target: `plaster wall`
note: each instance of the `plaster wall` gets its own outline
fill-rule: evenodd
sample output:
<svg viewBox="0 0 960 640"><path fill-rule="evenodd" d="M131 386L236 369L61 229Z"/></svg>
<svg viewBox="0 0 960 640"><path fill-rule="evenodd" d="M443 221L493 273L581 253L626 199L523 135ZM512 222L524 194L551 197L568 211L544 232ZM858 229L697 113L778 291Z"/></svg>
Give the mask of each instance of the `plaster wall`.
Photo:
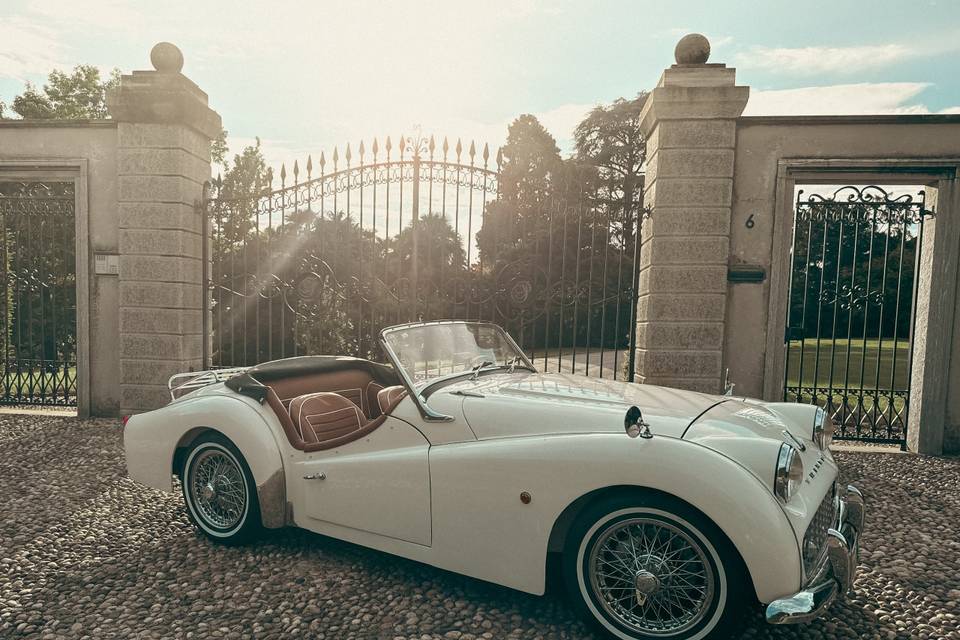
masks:
<svg viewBox="0 0 960 640"><path fill-rule="evenodd" d="M914 119L908 116L842 117L827 116L787 118L743 117L738 120L730 240L730 265L746 264L763 266L768 275L762 283L729 284L724 362L737 386L737 391L756 397L762 396L765 352L762 346L766 340L773 251L779 161L786 159L836 159L839 168L845 160L882 158L899 159L938 157L955 157L960 149L960 118L953 117ZM902 183L904 179L894 172L887 172L887 177L874 175L875 182ZM785 233L791 233L790 220L781 225Z"/></svg>
<svg viewBox="0 0 960 640"><path fill-rule="evenodd" d="M99 252L118 253L117 166L117 126L113 121L66 121L60 122L0 121L0 173L19 175L27 171L38 176L49 175L52 161L63 160L64 167L76 166L76 160L86 160L87 172L86 186L88 218L89 336L89 407L79 407L81 413L97 416L116 416L119 409L119 350L118 277L94 275L94 254ZM31 161L45 160L44 166L31 165ZM78 317L86 311L78 308ZM78 305L83 297L78 293ZM78 237L78 243L87 240Z"/></svg>
<svg viewBox="0 0 960 640"><path fill-rule="evenodd" d="M786 287L787 282L776 244L785 242L788 251L792 224L793 185L809 183L892 184L925 184L936 187L937 181L929 177L930 166L948 173L960 154L960 117L952 115L890 116L742 117L738 119L730 236L730 265L758 265L767 272L763 283L728 283L723 362L736 386L736 393L778 400L778 389L772 388L768 349L781 349L785 318L771 318L771 292L771 287ZM930 286L957 290L955 313L936 318L953 326L945 333L954 336L939 374L949 378L944 439L949 450L960 447L960 297L955 258L948 273ZM955 243L960 215L952 201L940 201L937 212L939 229L948 228L949 239L938 230L939 242ZM777 203L779 184L784 201Z"/></svg>

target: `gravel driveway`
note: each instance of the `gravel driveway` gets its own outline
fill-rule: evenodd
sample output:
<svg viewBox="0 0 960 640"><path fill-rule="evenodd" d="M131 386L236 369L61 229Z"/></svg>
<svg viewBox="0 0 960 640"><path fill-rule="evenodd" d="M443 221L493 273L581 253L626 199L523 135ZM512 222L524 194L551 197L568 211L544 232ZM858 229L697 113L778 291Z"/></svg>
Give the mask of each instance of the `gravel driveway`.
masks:
<svg viewBox="0 0 960 640"><path fill-rule="evenodd" d="M114 421L0 413L0 637L277 637L298 635L322 638L593 638L569 612L556 587L545 598L534 597L301 531L285 530L254 546L236 549L213 546L193 531L184 514L181 497L140 487L125 478L120 426ZM856 597L834 608L831 616L805 627L777 628L767 626L757 613L744 633L747 638L960 638L960 460L892 454L838 453L846 477L864 489L869 509Z"/></svg>

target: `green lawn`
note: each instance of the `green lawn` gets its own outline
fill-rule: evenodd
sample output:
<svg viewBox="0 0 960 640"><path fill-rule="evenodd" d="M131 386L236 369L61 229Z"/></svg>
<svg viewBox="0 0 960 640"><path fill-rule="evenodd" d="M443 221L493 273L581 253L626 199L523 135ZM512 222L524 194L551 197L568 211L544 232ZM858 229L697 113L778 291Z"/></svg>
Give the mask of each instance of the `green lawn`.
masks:
<svg viewBox="0 0 960 640"><path fill-rule="evenodd" d="M790 341L788 350L787 387L832 387L834 405L843 402L844 389L848 389L847 398L848 410L861 417L876 412L892 417L903 410L905 401L903 396L893 396L893 412L889 405L891 397L888 391L906 391L908 387L908 372L910 363L909 342L905 340L851 339L821 339L818 347L816 339ZM812 400L810 393L798 398L790 392L786 399L807 402ZM828 401L827 394L818 393L817 403L825 407ZM800 369L801 359L803 364L802 377Z"/></svg>
<svg viewBox="0 0 960 640"><path fill-rule="evenodd" d="M23 399L25 401L32 399L39 400L42 395L47 402L51 401L55 395L58 402L64 402L64 379L65 371L61 369L53 372L42 372L38 369L17 371L12 369L5 374L0 373L0 397L9 400ZM68 399L75 399L76 393L76 367L70 367L66 372L69 385L66 395Z"/></svg>
<svg viewBox="0 0 960 640"><path fill-rule="evenodd" d="M907 390L910 358L908 341L888 339L882 341L875 339L821 339L818 346L816 339L806 339L802 344L800 340L791 341L788 348L787 373L787 386L831 386L838 388ZM802 362L802 381L801 377L801 358ZM879 360L879 379L877 365Z"/></svg>

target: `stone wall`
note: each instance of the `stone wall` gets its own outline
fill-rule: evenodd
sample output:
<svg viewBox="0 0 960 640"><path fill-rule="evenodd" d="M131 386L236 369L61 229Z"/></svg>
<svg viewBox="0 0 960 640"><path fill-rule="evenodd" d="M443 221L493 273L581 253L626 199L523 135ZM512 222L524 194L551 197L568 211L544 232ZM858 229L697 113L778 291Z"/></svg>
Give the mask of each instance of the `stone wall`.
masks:
<svg viewBox="0 0 960 640"><path fill-rule="evenodd" d="M202 244L204 219L200 207L204 192L204 184L210 177L210 141L220 132L220 117L207 106L207 95L180 73L183 57L173 45L162 43L151 52L156 71L138 71L122 77L120 85L108 98L109 111L118 124L118 188L120 268L120 361L121 413L131 413L164 405L169 399L166 381L175 373L202 369L204 361L203 319L206 305L202 289L204 272Z"/></svg>
<svg viewBox="0 0 960 640"><path fill-rule="evenodd" d="M724 324L730 217L736 137L736 120L746 104L749 89L735 84L735 71L722 65L709 65L678 57L678 64L664 71L657 87L649 95L641 115L641 125L648 142L644 203L651 213L641 228L641 239L637 314L636 381L716 393L722 390Z"/></svg>

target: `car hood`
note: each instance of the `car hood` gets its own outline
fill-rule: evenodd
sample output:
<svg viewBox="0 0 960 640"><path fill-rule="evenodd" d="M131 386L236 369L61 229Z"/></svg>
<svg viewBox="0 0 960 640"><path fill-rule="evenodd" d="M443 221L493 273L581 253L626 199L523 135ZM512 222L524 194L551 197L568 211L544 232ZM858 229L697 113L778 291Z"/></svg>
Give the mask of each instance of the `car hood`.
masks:
<svg viewBox="0 0 960 640"><path fill-rule="evenodd" d="M461 381L443 388L439 393L462 395L464 415L478 439L587 432L623 432L625 411L634 405L639 407L654 434L681 437L687 427L699 416L714 406L729 399L724 397L651 385L639 384L560 373L546 374L518 371L483 375L476 380Z"/></svg>

